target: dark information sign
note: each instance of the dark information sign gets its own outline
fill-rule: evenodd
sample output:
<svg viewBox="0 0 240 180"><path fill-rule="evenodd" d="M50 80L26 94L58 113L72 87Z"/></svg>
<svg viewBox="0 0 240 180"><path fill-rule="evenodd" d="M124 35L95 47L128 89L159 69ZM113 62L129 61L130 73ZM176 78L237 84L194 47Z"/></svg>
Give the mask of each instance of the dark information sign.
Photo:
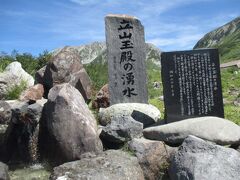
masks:
<svg viewBox="0 0 240 180"><path fill-rule="evenodd" d="M200 49L198 50L184 51L168 52L162 53L161 63L162 67L162 73L163 89L165 109L165 118L167 123L169 123L193 117L210 116L224 117L223 103L220 70L218 50L216 49Z"/></svg>

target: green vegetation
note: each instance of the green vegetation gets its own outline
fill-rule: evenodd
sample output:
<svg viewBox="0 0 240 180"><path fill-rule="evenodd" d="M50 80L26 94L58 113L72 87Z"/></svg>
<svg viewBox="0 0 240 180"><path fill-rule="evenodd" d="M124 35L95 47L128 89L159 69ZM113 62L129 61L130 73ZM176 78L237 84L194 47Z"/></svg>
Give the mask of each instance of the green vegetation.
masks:
<svg viewBox="0 0 240 180"><path fill-rule="evenodd" d="M221 63L226 62L228 62L232 60L240 60L240 31L239 31L234 32L234 33L223 38L223 40L216 46L215 47L219 49L219 53L221 61Z"/></svg>
<svg viewBox="0 0 240 180"><path fill-rule="evenodd" d="M230 120L240 125L240 107L235 106L233 103L237 98L240 98L240 70L236 68L229 68L221 70L222 86L223 96L225 103L224 108L225 114L225 118Z"/></svg>
<svg viewBox="0 0 240 180"><path fill-rule="evenodd" d="M240 125L240 107L235 106L232 104L226 104L228 105L224 105L225 114L225 118L232 121L237 124Z"/></svg>
<svg viewBox="0 0 240 180"><path fill-rule="evenodd" d="M89 64L84 66L86 70L92 81L93 85L93 92L95 95L97 91L101 89L101 87L108 83L108 77L107 64L105 63L91 63Z"/></svg>
<svg viewBox="0 0 240 180"><path fill-rule="evenodd" d="M16 85L12 87L8 90L6 95L5 98L5 99L10 100L18 99L21 94L25 89L26 91L27 85L27 83L26 82L22 80L19 85Z"/></svg>
<svg viewBox="0 0 240 180"><path fill-rule="evenodd" d="M17 61L21 63L23 69L31 75L34 76L37 70L46 65L46 63L50 60L51 56L51 54L47 51L45 51L42 53L37 57L35 57L29 53L23 53L21 54L14 50L11 54L12 55L9 55L5 53L1 53L0 58L0 72L2 72L6 67L6 66L12 62Z"/></svg>

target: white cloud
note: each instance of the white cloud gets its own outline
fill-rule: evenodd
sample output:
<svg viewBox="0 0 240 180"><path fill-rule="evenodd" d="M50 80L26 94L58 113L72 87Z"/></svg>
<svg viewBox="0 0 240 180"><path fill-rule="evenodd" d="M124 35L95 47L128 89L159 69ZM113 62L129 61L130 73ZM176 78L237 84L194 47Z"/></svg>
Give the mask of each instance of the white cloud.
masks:
<svg viewBox="0 0 240 180"><path fill-rule="evenodd" d="M150 43L154 44L164 50L178 50L183 49L187 50L188 49L192 49L195 44L202 36L202 34L183 34L173 38L163 38L165 37L159 38L154 38L149 40Z"/></svg>
<svg viewBox="0 0 240 180"><path fill-rule="evenodd" d="M70 2L78 4L82 6L86 5L90 5L100 3L105 3L110 1L104 0L106 2L104 2L101 0L69 0Z"/></svg>

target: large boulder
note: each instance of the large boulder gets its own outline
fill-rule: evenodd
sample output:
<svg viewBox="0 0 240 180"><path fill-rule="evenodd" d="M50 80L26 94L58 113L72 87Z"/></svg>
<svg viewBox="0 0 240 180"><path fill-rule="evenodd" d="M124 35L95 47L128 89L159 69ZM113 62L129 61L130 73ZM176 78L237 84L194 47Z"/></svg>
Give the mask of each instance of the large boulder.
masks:
<svg viewBox="0 0 240 180"><path fill-rule="evenodd" d="M240 153L233 149L224 147L207 142L199 138L192 136L188 136L185 140L182 145L172 159L171 164L169 170L169 174L172 180L190 180L188 179L195 180L232 180L239 179L240 175Z"/></svg>
<svg viewBox="0 0 240 180"><path fill-rule="evenodd" d="M37 148L38 144L39 122L42 112L43 104L35 103L29 105L27 102L15 101L11 108L12 112L12 118L5 135L4 144L5 144L3 161L10 161L14 156L15 160L17 157L23 161L30 162L34 162L38 160L38 150Z"/></svg>
<svg viewBox="0 0 240 180"><path fill-rule="evenodd" d="M143 133L145 138L155 140L164 141L170 144L176 145L181 144L188 135L193 135L203 139L211 141L221 145L240 144L240 127L234 123L228 120L221 118L207 116L209 117L192 118L172 123L164 125L152 127L144 129Z"/></svg>
<svg viewBox="0 0 240 180"><path fill-rule="evenodd" d="M143 173L138 163L137 158L132 156L125 152L117 150L108 150L96 156L85 157L78 161L69 162L55 168L50 178L52 180L68 179L69 180L87 180L85 179L92 180L125 180L129 179L134 180L144 180Z"/></svg>
<svg viewBox="0 0 240 180"><path fill-rule="evenodd" d="M91 81L86 71L83 66L80 62L81 62L78 55L73 51L69 51L65 48L62 49L62 50L52 57L52 58L49 62L46 67L44 67L38 71L35 75L36 79L35 83L40 83L44 85L44 90L45 90L44 94L46 98L47 96L49 91L53 86L64 83L69 83L77 89L78 89L86 101L89 101L91 97Z"/></svg>
<svg viewBox="0 0 240 180"><path fill-rule="evenodd" d="M106 148L117 148L134 138L137 138L142 136L143 126L143 124L134 120L132 117L128 116L115 116L111 118L111 122L106 126L102 127L102 130L100 136Z"/></svg>
<svg viewBox="0 0 240 180"><path fill-rule="evenodd" d="M96 96L92 103L92 107L95 109L104 108L106 108L110 106L109 95L108 84L107 84L103 86L96 95Z"/></svg>
<svg viewBox="0 0 240 180"><path fill-rule="evenodd" d="M5 164L1 162L0 163L0 179L3 180L10 180L10 178L8 172L8 166Z"/></svg>
<svg viewBox="0 0 240 180"><path fill-rule="evenodd" d="M36 101L42 99L42 98L44 94L44 88L42 84L37 84L29 88L23 92L21 93L23 94L21 94L19 99L22 101Z"/></svg>
<svg viewBox="0 0 240 180"><path fill-rule="evenodd" d="M23 81L27 88L28 87L33 86L34 82L34 81L33 77L23 70L21 64L18 62L12 62L12 63L8 65L5 69L3 73L0 73L0 99L3 99L6 95L8 91L12 88L17 85L20 85Z"/></svg>
<svg viewBox="0 0 240 180"><path fill-rule="evenodd" d="M128 142L129 149L134 152L138 159L140 165L142 169L146 180L153 180L160 179L167 176L167 170L170 163L170 157L171 155L172 157L176 150L175 149L168 146L163 142L159 141L155 141L149 140L142 138L134 138L132 141Z"/></svg>
<svg viewBox="0 0 240 180"><path fill-rule="evenodd" d="M10 122L12 114L11 109L11 107L7 102L3 101L0 100L0 124L8 124Z"/></svg>
<svg viewBox="0 0 240 180"><path fill-rule="evenodd" d="M97 133L97 126L96 121L93 115L89 109L82 96L79 91L68 83L63 84L54 86L50 91L48 97L48 102L44 106L44 107L40 124L40 151L43 156L49 159L53 164L58 164L79 159L81 155L86 152L98 152L102 151L102 145Z"/></svg>
<svg viewBox="0 0 240 180"><path fill-rule="evenodd" d="M149 104L133 103L123 103L119 104L115 104L107 108L101 108L99 112L99 120L101 125L106 125L110 123L112 118L112 117L117 116L117 117L124 116L132 116L133 112L134 111L138 111L152 118L144 118L144 116L135 116L139 118L140 119L134 119L137 121L141 122L141 123L149 125L156 122L160 119L160 111L154 106ZM150 119L150 123L149 121Z"/></svg>

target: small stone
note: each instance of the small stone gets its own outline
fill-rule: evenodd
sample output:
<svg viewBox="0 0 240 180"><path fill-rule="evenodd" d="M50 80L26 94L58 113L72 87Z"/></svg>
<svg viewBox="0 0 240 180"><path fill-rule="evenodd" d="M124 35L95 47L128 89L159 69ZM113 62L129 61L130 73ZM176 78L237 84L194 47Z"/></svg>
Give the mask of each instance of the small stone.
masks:
<svg viewBox="0 0 240 180"><path fill-rule="evenodd" d="M109 99L109 95L108 84L107 84L103 86L99 91L96 96L96 97L93 101L92 106L94 109L105 108L109 107L110 105Z"/></svg>

